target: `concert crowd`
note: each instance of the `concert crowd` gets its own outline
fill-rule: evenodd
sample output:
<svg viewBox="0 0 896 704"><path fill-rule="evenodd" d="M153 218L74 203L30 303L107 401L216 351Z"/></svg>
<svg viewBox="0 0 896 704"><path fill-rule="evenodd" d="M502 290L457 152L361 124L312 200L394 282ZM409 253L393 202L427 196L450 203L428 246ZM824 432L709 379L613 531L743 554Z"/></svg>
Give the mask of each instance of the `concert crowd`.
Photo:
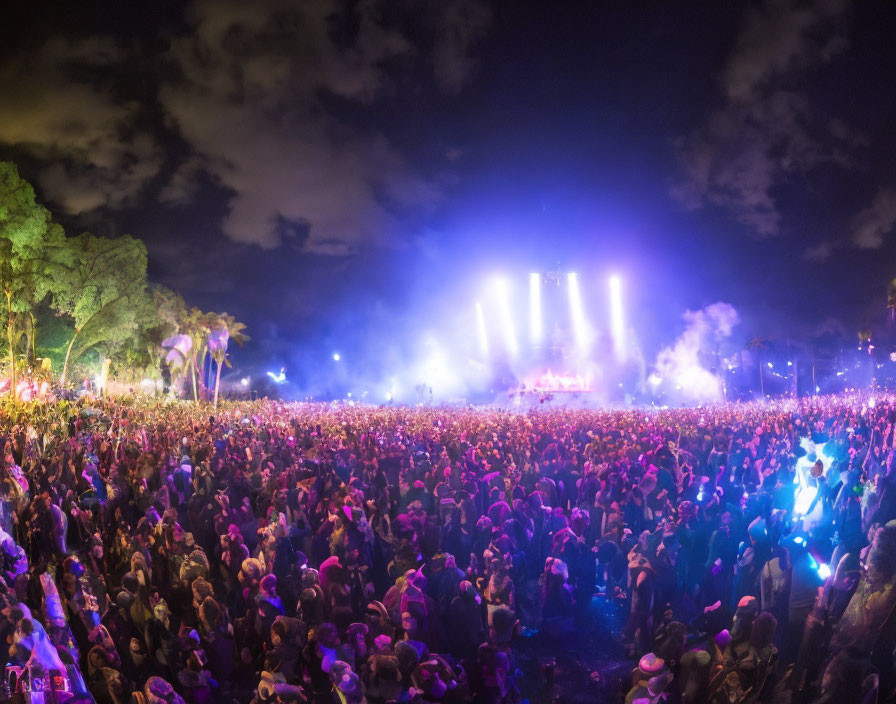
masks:
<svg viewBox="0 0 896 704"><path fill-rule="evenodd" d="M613 602L628 615L621 634L632 668L620 683L604 680L590 701L699 704L739 702L893 702L896 685L896 403L857 396L683 409L618 411L543 409L521 412L481 409L241 402L212 407L155 400L89 400L0 406L3 469L0 478L0 629L7 640L5 699L31 688L52 701L157 704L226 702L411 703L581 701L559 683L526 684L518 657L521 638L534 638L568 648L589 626L594 600Z"/></svg>

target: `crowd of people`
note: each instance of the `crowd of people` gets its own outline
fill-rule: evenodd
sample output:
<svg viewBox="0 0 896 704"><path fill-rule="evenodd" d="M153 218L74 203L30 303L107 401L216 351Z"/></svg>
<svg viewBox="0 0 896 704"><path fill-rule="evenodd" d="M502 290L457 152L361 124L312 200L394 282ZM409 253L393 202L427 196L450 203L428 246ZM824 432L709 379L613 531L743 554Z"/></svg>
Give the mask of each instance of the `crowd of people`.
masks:
<svg viewBox="0 0 896 704"><path fill-rule="evenodd" d="M896 402L835 395L774 403L663 410L536 410L515 413L492 409L379 407L263 401L222 404L217 410L189 403L129 399L4 405L0 409L3 468L0 478L0 627L7 637L5 698L41 691L45 701L158 704L206 704L211 701L342 703L514 702L564 699L549 687L526 692L517 655L522 634L564 647L580 636L595 598L612 601L628 614L621 637L631 659L632 675L599 691L606 702L659 703L893 701L896 624Z"/></svg>

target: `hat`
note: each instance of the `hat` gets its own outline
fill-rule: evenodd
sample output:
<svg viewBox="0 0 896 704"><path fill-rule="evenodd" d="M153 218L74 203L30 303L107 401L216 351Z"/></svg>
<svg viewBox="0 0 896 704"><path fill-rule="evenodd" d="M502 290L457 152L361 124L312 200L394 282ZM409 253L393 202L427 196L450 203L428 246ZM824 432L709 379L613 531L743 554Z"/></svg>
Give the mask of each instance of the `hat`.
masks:
<svg viewBox="0 0 896 704"><path fill-rule="evenodd" d="M144 693L148 704L184 704L184 700L174 691L170 683L166 680L157 676L153 676L148 679L144 688Z"/></svg>
<svg viewBox="0 0 896 704"><path fill-rule="evenodd" d="M638 664L639 671L646 676L651 677L661 673L665 665L665 661L653 653L648 653L641 658Z"/></svg>
<svg viewBox="0 0 896 704"><path fill-rule="evenodd" d="M389 623L390 621L388 610L382 602L374 600L368 603L366 611L369 614L378 616L381 622L385 623Z"/></svg>
<svg viewBox="0 0 896 704"><path fill-rule="evenodd" d="M714 636L714 641L719 648L722 649L726 648L731 641L732 640L731 635L728 629L724 629Z"/></svg>
<svg viewBox="0 0 896 704"><path fill-rule="evenodd" d="M264 574L264 569L262 564L258 559L252 558L247 558L241 563L240 581L250 583L258 582Z"/></svg>
<svg viewBox="0 0 896 704"><path fill-rule="evenodd" d="M738 603L737 606L738 609L754 609L758 610L758 604L757 600L754 596L746 595L741 598Z"/></svg>
<svg viewBox="0 0 896 704"><path fill-rule="evenodd" d="M276 685L285 683L286 679L282 672L273 673L269 671L262 671L261 678L257 687L258 694L263 702L276 697Z"/></svg>

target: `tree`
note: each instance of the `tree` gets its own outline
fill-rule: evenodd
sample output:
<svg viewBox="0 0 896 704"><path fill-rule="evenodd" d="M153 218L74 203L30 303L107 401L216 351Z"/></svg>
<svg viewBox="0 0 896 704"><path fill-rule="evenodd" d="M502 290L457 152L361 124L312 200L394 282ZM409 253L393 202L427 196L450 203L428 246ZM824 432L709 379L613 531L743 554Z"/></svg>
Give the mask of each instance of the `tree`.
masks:
<svg viewBox="0 0 896 704"><path fill-rule="evenodd" d="M35 334L34 308L51 293L55 293L61 284L60 275L64 268L67 252L65 237L61 227L52 221L49 211L37 203L34 191L30 184L20 177L15 166L8 162L0 162L0 281L6 300L6 328L12 393L16 387L16 347L30 323L32 344Z"/></svg>
<svg viewBox="0 0 896 704"><path fill-rule="evenodd" d="M67 345L61 380L64 387L70 365L89 349L101 344L114 345L137 333L141 319L145 317L152 304L147 291L146 276L147 255L144 243L129 236L112 239L85 233L67 241L70 264L64 271L60 289L54 292L53 303L56 310L71 317L75 328Z"/></svg>
<svg viewBox="0 0 896 704"><path fill-rule="evenodd" d="M250 338L242 332L246 329L245 324L236 321L234 317L225 312L217 315L211 332L208 339L209 350L217 366L214 393L214 407L217 407L221 369L224 364L230 365L227 355L227 351L231 340L242 346Z"/></svg>
<svg viewBox="0 0 896 704"><path fill-rule="evenodd" d="M216 322L216 316L212 313L206 313L194 307L187 311L182 327L180 331L190 337L191 342L187 362L188 368L191 374L193 395L194 401L198 402L200 387L202 383L202 377L200 371L200 363L204 368L204 359L208 344L208 338ZM197 386L197 376L199 376L199 383Z"/></svg>

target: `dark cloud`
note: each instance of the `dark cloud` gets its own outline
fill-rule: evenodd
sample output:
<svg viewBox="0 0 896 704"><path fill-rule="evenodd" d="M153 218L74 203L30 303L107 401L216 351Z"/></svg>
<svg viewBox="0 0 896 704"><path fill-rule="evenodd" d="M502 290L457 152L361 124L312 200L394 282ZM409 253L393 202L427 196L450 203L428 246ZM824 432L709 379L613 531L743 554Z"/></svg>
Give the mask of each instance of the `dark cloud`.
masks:
<svg viewBox="0 0 896 704"><path fill-rule="evenodd" d="M886 238L896 230L896 185L891 187L879 189L870 206L859 212L852 222L851 232L853 245L862 249L879 249L885 242Z"/></svg>
<svg viewBox="0 0 896 704"><path fill-rule="evenodd" d="M102 207L120 208L133 204L149 180L158 174L163 162L163 152L153 134L139 127L137 121L141 108L137 103L113 97L111 76L127 57L127 53L110 39L90 38L78 40L55 39L4 62L0 71L0 143L16 148L46 164L38 176L44 192L55 204L71 214L81 214Z"/></svg>
<svg viewBox="0 0 896 704"><path fill-rule="evenodd" d="M126 207L161 173L168 175L157 197L166 206L186 206L195 201L201 184L213 184L229 195L228 208L220 227L233 241L273 248L281 244L284 221L308 233L303 242L308 252L343 255L371 247L397 247L412 237L416 219L432 211L443 198L441 182L416 167L386 134L365 124L364 113L417 79L419 64L428 65L429 83L451 93L462 89L474 67L472 48L488 26L489 14L476 0L451 0L423 8L413 3L366 0L350 4L332 0L241 2L233 0L196 0L186 12L187 29L175 32L164 50L154 43L139 57L154 68L155 101L170 137L161 148L158 134L140 128L147 108L108 89L130 55L108 39L53 40L32 54L16 56L0 73L0 142L27 152L47 165L37 173L40 187L51 200L71 214Z"/></svg>
<svg viewBox="0 0 896 704"><path fill-rule="evenodd" d="M473 48L486 32L491 19L491 13L488 7L475 0L460 0L455 2L435 3L433 23L435 36L432 54L434 74L441 87L448 92L456 93L464 86L476 67L477 61L473 53Z"/></svg>
<svg viewBox="0 0 896 704"><path fill-rule="evenodd" d="M734 48L720 76L724 103L712 111L705 125L675 143L685 177L673 186L673 195L688 208L696 209L708 204L722 208L756 237L768 237L781 234L782 216L775 190L796 176L806 174L826 163L848 168L855 166L854 152L863 141L840 120L823 120L803 85L809 72L831 61L848 46L841 32L842 19L849 4L841 0L818 0L808 3L774 0L747 12Z"/></svg>

